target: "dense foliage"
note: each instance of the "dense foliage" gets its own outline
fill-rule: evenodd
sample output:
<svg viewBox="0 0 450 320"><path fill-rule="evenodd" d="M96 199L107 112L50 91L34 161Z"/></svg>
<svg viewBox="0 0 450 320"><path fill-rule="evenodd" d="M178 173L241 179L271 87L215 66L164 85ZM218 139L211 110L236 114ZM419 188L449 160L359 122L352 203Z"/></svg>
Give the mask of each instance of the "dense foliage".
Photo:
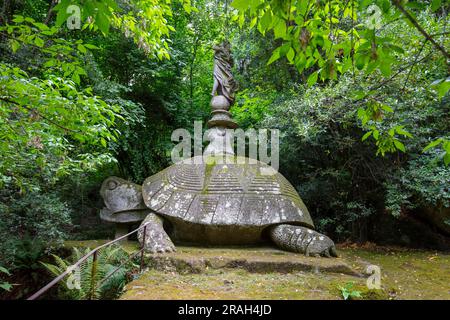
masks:
<svg viewBox="0 0 450 320"><path fill-rule="evenodd" d="M93 263L91 258L84 262L76 269L62 280L58 286L58 297L64 299L114 299L120 294L127 281L128 273L137 268L129 259L129 255L121 248L116 246L111 246L99 251L96 263L96 272L94 276L92 274L92 267ZM76 262L91 251L89 247L82 251L75 247L72 254L69 258L65 259L53 254L55 264L47 263L41 263L52 276L56 277L63 273Z"/></svg>
<svg viewBox="0 0 450 320"><path fill-rule="evenodd" d="M339 241L371 241L419 246L448 247L450 194L449 188L450 136L448 4L442 1L362 1L162 0L32 1L4 0L0 12L0 232L5 238L0 244L0 288L16 291L13 297L21 297L29 291L8 284L27 281L21 278L14 282L9 275L42 272L42 263L66 239L106 238L112 235L112 227L99 221L98 213L103 204L97 191L106 176L118 175L138 183L170 164L171 132L179 127L193 130L193 120L208 120L213 58L212 45L225 38L231 42L239 90L232 114L242 128L279 128L281 133L280 170L297 189L311 212L317 228ZM37 276L28 286L41 285Z"/></svg>

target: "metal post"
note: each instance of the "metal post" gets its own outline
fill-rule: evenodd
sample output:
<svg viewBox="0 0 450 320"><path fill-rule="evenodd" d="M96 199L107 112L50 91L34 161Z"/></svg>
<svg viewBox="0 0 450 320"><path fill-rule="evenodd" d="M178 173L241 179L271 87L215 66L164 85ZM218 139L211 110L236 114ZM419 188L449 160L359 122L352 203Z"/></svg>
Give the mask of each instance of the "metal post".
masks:
<svg viewBox="0 0 450 320"><path fill-rule="evenodd" d="M91 300L94 298L95 294L96 278L95 280L97 269L97 252L99 251L95 250L93 254L93 258L91 272L91 286L89 296L89 300Z"/></svg>
<svg viewBox="0 0 450 320"><path fill-rule="evenodd" d="M145 249L146 233L147 225L144 225L143 234L143 239L141 251L140 272L142 272L144 265L144 253Z"/></svg>

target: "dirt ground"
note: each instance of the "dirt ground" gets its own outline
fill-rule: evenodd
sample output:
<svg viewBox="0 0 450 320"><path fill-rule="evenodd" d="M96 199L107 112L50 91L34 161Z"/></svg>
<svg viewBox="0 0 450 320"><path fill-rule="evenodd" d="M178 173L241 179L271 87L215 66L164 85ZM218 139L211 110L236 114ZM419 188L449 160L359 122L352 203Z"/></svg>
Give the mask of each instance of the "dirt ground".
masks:
<svg viewBox="0 0 450 320"><path fill-rule="evenodd" d="M337 271L320 269L316 271L292 270L288 272L282 268L277 272L277 267L264 270L253 271L238 265L234 267L212 268L206 267L200 270L180 270L172 266L166 270L150 268L135 280L127 284L121 299L266 299L343 299L343 293L347 293L357 299L450 299L450 254L441 252L390 247L382 247L369 244L364 246L346 245L338 245L339 258L360 276L357 276ZM251 261L260 259L262 253L257 250L241 249L213 249L182 247L178 251L181 258L189 262L194 255L239 256ZM366 271L368 265L379 266L381 273L381 289L368 289L366 283L369 276ZM277 260L292 260L299 259L297 254L275 251L274 255L280 255ZM265 259L271 259L267 255Z"/></svg>

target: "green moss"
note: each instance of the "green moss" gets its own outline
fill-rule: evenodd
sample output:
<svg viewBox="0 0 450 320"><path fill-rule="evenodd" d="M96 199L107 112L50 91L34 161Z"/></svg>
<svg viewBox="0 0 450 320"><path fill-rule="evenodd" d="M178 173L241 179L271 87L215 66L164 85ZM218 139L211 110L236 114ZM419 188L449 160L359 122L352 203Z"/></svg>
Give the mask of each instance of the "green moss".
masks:
<svg viewBox="0 0 450 320"><path fill-rule="evenodd" d="M182 274L173 270L161 271L152 269L143 274L140 278L127 285L127 290L121 299L343 299L339 287L349 282L354 284L353 290L361 291L361 299L373 300L394 299L450 299L448 287L450 280L450 255L431 251L409 250L394 248L377 247L368 249L354 248L339 248L339 254L355 269L363 274L370 263L381 267L381 290L369 290L366 286L366 277L357 277L336 273L320 273L296 271L287 273L273 272L257 273L238 268L207 268L197 273L191 273L187 268ZM236 259L253 258L264 259L272 250L271 259L278 255L282 261L292 261L297 255L269 249L258 251L253 248L204 248L182 247L179 253L189 260L202 256L235 257Z"/></svg>
<svg viewBox="0 0 450 320"><path fill-rule="evenodd" d="M361 293L364 300L387 300L391 298L389 294L390 293L383 289L368 289L365 287L364 286L361 290Z"/></svg>
<svg viewBox="0 0 450 320"><path fill-rule="evenodd" d="M208 192L207 188L208 190L209 183L212 173L213 169L216 164L216 160L214 157L208 156L205 163L205 180L204 187L202 191L202 194L207 194Z"/></svg>
<svg viewBox="0 0 450 320"><path fill-rule="evenodd" d="M210 270L203 274L190 274L184 275L169 273L163 273L153 270L149 271L139 279L127 285L125 294L120 299L245 299L335 299L336 297L328 291L327 277L316 276L313 282L307 273L295 273L282 275L270 273L264 274L256 274L237 269L223 269L221 270Z"/></svg>
<svg viewBox="0 0 450 320"><path fill-rule="evenodd" d="M366 276L360 277L337 273L320 273L301 271L272 271L273 264L266 270L256 272L238 265L232 269L219 263L231 259L252 263L269 262L281 265L298 261L306 261L310 259L319 259L314 263L325 265L335 263L335 259L309 258L275 249L248 246L250 247L205 248L201 247L179 247L175 256L179 258L177 267L163 271L168 264L158 266L158 270L150 269L128 285L122 299L343 299L339 288L349 282L354 283L353 290L361 291L362 299L372 300L395 299L450 299L450 292L448 288L450 281L450 254L441 252L384 247L357 248L339 247L338 252L342 258L353 269L363 274L369 264L378 265L381 270L381 290L369 290L366 285ZM94 248L110 240L90 240L88 241L65 241L65 248L84 247ZM135 252L139 247L137 242L127 241L120 244L128 253ZM195 263L206 260L217 261L217 265L199 264ZM158 255L162 260L166 255Z"/></svg>
<svg viewBox="0 0 450 320"><path fill-rule="evenodd" d="M70 240L64 242L64 247L70 249L75 247L80 248L88 248L93 249L106 243L112 240L88 240L80 241ZM120 245L127 253L131 253L135 252L139 249L139 245L137 241L122 241L121 240Z"/></svg>
<svg viewBox="0 0 450 320"><path fill-rule="evenodd" d="M340 250L342 257L349 261L353 261L353 267L363 273L369 264L379 265L381 271L381 285L384 296L390 299L450 299L450 294L448 287L450 280L450 254L424 250L416 250L386 247L375 247L368 249L361 249L345 248ZM368 293L367 296L371 297L373 293Z"/></svg>

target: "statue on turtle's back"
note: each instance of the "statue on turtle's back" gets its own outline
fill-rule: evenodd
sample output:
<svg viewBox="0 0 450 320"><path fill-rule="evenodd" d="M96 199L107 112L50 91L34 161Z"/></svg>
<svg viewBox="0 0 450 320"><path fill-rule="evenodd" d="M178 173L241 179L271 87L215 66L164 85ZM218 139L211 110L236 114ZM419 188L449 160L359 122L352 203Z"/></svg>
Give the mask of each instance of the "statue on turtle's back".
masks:
<svg viewBox="0 0 450 320"><path fill-rule="evenodd" d="M230 45L229 41L225 41L220 44L213 47L214 51L214 68L213 72L214 80L212 92L212 96L224 96L228 101L231 106L234 102L237 85L234 78L232 74L233 60L231 56Z"/></svg>

